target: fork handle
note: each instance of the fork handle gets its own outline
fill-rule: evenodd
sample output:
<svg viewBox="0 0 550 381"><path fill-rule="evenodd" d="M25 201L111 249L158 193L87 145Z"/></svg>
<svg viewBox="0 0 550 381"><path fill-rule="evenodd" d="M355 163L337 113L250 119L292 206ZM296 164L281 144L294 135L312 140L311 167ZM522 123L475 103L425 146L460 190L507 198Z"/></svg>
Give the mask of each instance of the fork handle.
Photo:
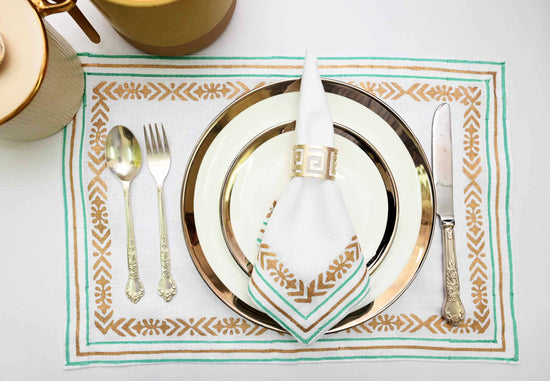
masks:
<svg viewBox="0 0 550 381"><path fill-rule="evenodd" d="M160 239L160 251L161 273L161 277L158 284L158 291L160 296L168 303L176 293L176 284L171 273L171 264L168 241L165 209L164 202L164 192L162 186L158 186L157 191L159 215Z"/></svg>
<svg viewBox="0 0 550 381"><path fill-rule="evenodd" d="M456 326L460 324L464 319L465 315L465 310L460 297L460 291L459 278L457 266L455 242L455 233L454 228L455 224L453 220L442 220L441 223L443 237L444 265L444 284L445 296L443 308L443 316L451 325Z"/></svg>

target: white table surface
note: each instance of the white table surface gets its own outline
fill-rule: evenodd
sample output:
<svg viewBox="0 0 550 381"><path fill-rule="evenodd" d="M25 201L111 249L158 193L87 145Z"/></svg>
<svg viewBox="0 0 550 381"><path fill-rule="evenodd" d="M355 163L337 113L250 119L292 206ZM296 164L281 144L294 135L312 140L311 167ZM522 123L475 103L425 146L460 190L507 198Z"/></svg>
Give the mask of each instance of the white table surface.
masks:
<svg viewBox="0 0 550 381"><path fill-rule="evenodd" d="M354 377L377 380L405 378L409 380L443 379L452 380L478 379L511 380L520 377L530 380L548 379L550 331L548 323L550 314L550 233L544 219L549 215L548 194L550 167L548 158L550 131L545 113L550 110L548 96L543 93L550 90L547 66L550 60L550 2L546 0L509 1L505 0L418 1L372 0L238 0L234 16L224 35L199 54L215 55L303 55L305 48L314 48L319 56L354 55L506 61L509 75L509 113L512 160L512 232L520 356L520 365L472 362L389 361L293 365L253 364L170 364L64 370L65 290L64 261L65 257L61 166L62 134L31 143L0 142L0 380L38 379L55 380L71 379L94 380L129 379L133 380L174 379L273 380L307 374L306 379L350 379ZM118 54L139 53L118 36L89 0L79 0L79 6L100 32L103 41L98 46L88 42L68 15L48 16L49 20L78 51Z"/></svg>

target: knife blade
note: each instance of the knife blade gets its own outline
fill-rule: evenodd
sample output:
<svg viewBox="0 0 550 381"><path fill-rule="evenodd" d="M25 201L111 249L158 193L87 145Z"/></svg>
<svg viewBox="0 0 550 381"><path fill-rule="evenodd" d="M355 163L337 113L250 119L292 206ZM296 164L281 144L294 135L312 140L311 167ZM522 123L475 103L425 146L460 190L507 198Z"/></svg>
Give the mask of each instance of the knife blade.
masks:
<svg viewBox="0 0 550 381"><path fill-rule="evenodd" d="M465 312L460 296L459 276L456 257L455 238L455 222L453 204L453 180L452 147L451 116L450 106L444 103L437 108L434 115L432 129L432 160L437 202L436 212L440 219L442 232L444 276L444 290L445 294L442 313L444 318L453 326L457 326L464 320Z"/></svg>
<svg viewBox="0 0 550 381"><path fill-rule="evenodd" d="M437 198L437 214L443 219L454 219L453 202L453 178L451 121L450 106L445 103L439 106L434 114L433 125L433 166L434 176Z"/></svg>

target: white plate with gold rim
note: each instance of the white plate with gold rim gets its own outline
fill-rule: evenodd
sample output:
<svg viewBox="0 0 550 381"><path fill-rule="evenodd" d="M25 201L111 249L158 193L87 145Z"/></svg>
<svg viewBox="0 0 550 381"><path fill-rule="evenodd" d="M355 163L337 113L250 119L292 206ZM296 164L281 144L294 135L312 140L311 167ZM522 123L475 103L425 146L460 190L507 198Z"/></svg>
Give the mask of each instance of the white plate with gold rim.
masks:
<svg viewBox="0 0 550 381"><path fill-rule="evenodd" d="M293 141L292 122L296 119L300 80L288 80L267 85L251 92L236 100L216 117L198 142L190 161L182 188L182 220L185 238L192 258L201 276L216 295L233 310L250 320L268 328L282 330L275 322L255 307L247 293L248 272L257 252L259 231L270 207L289 179L290 148ZM419 143L410 130L395 112L378 99L357 87L333 80L323 80L328 102L336 133L335 143L340 152L336 182L342 191L349 212L365 255L369 260L372 284L370 298L330 331L335 332L363 322L379 313L395 301L410 284L420 269L432 238L434 218L434 192L429 164Z"/></svg>

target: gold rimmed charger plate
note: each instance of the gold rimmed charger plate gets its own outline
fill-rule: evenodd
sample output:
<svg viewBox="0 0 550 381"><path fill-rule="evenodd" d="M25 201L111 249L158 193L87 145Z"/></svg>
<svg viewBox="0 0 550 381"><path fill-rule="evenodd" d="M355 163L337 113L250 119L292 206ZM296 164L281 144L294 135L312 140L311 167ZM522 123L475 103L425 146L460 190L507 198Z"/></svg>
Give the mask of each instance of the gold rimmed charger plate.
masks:
<svg viewBox="0 0 550 381"><path fill-rule="evenodd" d="M379 99L357 87L335 80L322 80L330 106L339 105L336 110L330 109L336 123L342 118L349 131L355 131L354 125L360 118L365 117L376 126L383 126L384 131L373 131L375 140L382 139L383 150L391 157L393 148L401 157L390 158L400 174L397 179L401 207L397 231L390 234L396 236L395 242L388 241L387 247L396 253L385 255L383 250L375 267L382 267L379 287L372 302L351 313L328 332L336 332L364 322L381 312L399 298L416 276L424 260L432 238L434 222L434 191L431 171L425 154L417 139L399 116ZM216 205L203 205L202 193L208 190L218 170L213 163L220 158L215 150L217 144L227 138L228 126L240 125L238 133L245 135L259 126L248 125L250 116L256 114L256 124L262 117L268 125L264 131L282 122L272 123L271 119L277 119L277 112L293 114L288 106L297 103L300 80L286 80L261 87L239 98L219 114L211 123L200 139L191 157L182 186L181 207L184 236L192 259L200 275L214 293L229 307L252 322L277 331L284 331L278 324L247 301L245 293L230 288L228 278L220 274L220 266L236 266L241 274L240 283L247 276L237 264L231 264L222 252L229 252L228 256L239 257L227 245L223 237L222 217L223 201L219 204L219 198L223 191L223 184L227 184L227 169L216 175L224 180L220 186ZM218 220L205 220L200 212L215 207ZM225 148L236 151L227 154L233 157L232 163L236 162L243 146ZM413 179L415 185L405 192L399 191L399 186L410 185ZM286 105L285 111L276 109L279 100ZM212 173L205 174L200 170L205 164ZM212 262L216 256L223 263L219 264ZM251 143L257 132L245 140ZM219 233L222 242L218 242L217 236L211 232ZM361 136L369 133L366 129Z"/></svg>

